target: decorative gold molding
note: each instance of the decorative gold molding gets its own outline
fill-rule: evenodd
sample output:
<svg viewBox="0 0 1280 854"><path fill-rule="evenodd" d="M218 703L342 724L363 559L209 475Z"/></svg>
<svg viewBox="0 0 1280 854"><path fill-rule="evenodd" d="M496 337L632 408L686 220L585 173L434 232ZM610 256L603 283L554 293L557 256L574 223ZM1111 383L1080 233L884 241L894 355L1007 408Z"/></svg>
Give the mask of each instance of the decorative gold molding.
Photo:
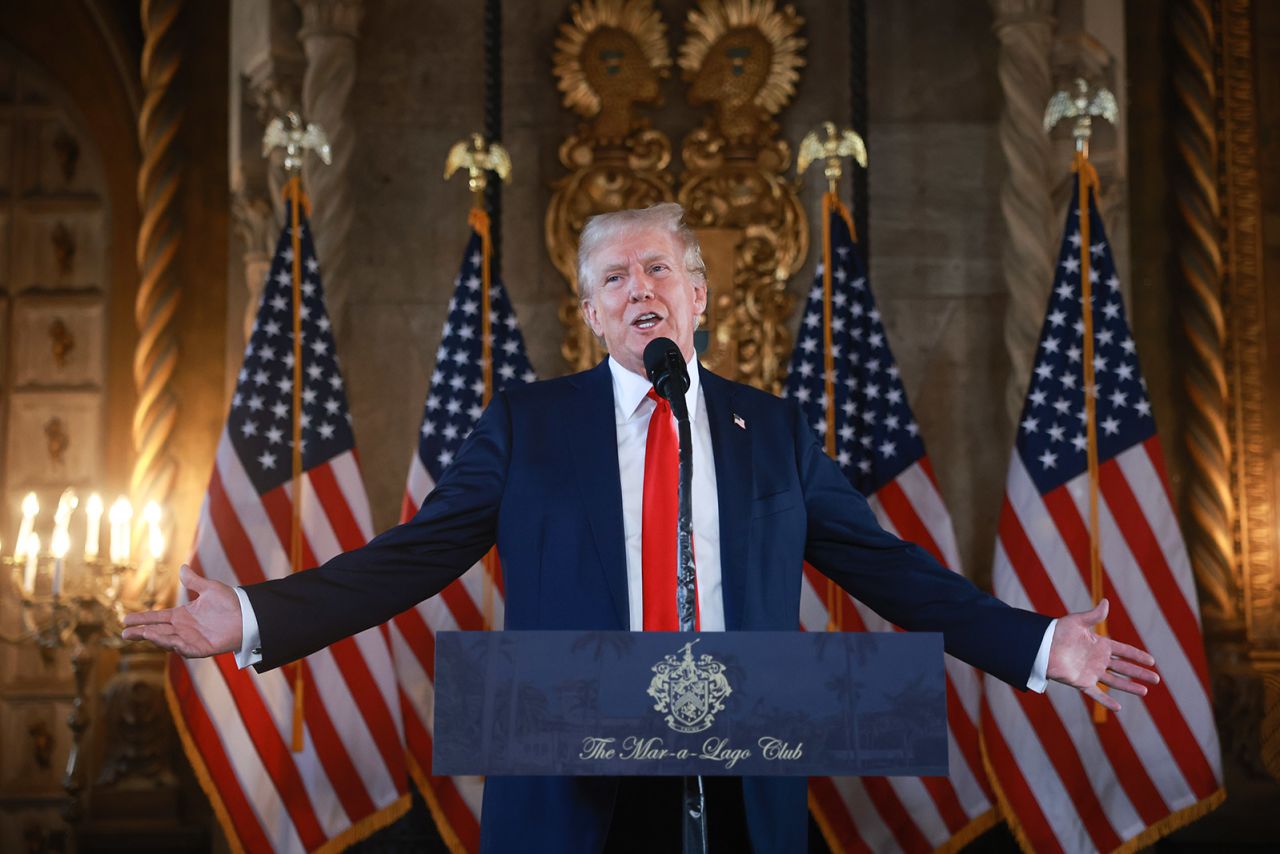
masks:
<svg viewBox="0 0 1280 854"><path fill-rule="evenodd" d="M73 270L76 251L76 243L75 238L64 222L59 219L51 233L51 241L57 270L62 275L70 275Z"/></svg>
<svg viewBox="0 0 1280 854"><path fill-rule="evenodd" d="M50 462L57 466L65 465L65 455L71 444L70 436L67 432L65 422L58 416L52 416L41 426L46 440L46 448Z"/></svg>
<svg viewBox="0 0 1280 854"><path fill-rule="evenodd" d="M60 369L66 367L68 355L75 349L75 338L61 317L55 317L48 329L50 340L51 356L55 367Z"/></svg>
<svg viewBox="0 0 1280 854"><path fill-rule="evenodd" d="M702 0L686 21L687 37L679 53L691 104L711 106L713 115L683 140L682 157L685 167L678 196L690 225L701 232L731 233L732 277L721 286L713 280L708 322L710 336L702 362L726 376L778 393L791 340L785 324L794 302L785 284L803 263L808 249L808 219L791 182L784 176L791 164L790 144L779 138L773 117L793 95L805 41L797 33L804 21L790 5L779 11L772 0Z"/></svg>
<svg viewBox="0 0 1280 854"><path fill-rule="evenodd" d="M1266 314L1262 274L1262 233L1254 54L1250 0L1226 0L1219 5L1222 97L1222 183L1224 190L1225 275L1227 294L1229 389L1231 403L1232 491L1238 529L1236 548L1243 598L1246 635L1254 646L1280 650L1280 616L1276 602L1275 529L1276 521L1264 398L1266 362L1264 319Z"/></svg>
<svg viewBox="0 0 1280 854"><path fill-rule="evenodd" d="M635 113L636 104L653 104L660 101L659 81L668 74L671 62L665 39L665 27L651 0L584 0L571 8L569 20L560 27L553 68L565 106L587 119L561 144L558 157L570 174L556 182L544 224L546 245L553 263L570 285L559 312L566 331L561 353L574 371L594 365L604 353L579 316L576 278L577 241L586 220L595 214L673 200L673 179L668 170L671 151L668 138Z"/></svg>
<svg viewBox="0 0 1280 854"><path fill-rule="evenodd" d="M1179 0L1171 11L1175 49L1173 83L1176 100L1174 131L1178 170L1174 190L1179 233L1176 241L1178 270L1182 281L1181 317L1189 349L1185 363L1183 387L1188 401L1184 442L1188 465L1183 514L1191 564L1201 593L1201 610L1216 631L1241 629L1239 593L1233 542L1233 502L1228 465L1230 446L1227 424L1227 382L1224 362L1225 326L1222 303L1223 267L1219 241L1218 142L1215 65L1216 31L1211 0Z"/></svg>

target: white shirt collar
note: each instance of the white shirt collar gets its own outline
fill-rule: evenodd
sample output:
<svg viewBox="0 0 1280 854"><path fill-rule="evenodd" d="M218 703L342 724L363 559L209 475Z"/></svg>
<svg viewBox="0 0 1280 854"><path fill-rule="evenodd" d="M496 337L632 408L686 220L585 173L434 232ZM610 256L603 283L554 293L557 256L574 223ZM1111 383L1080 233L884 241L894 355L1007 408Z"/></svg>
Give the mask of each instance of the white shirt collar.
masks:
<svg viewBox="0 0 1280 854"><path fill-rule="evenodd" d="M615 360L609 358L608 363L612 378L616 423L624 423L632 418L652 387L647 378L623 367ZM699 368L696 355L687 364L690 381L690 386L685 395L691 423L696 421L698 408L697 403L700 384Z"/></svg>

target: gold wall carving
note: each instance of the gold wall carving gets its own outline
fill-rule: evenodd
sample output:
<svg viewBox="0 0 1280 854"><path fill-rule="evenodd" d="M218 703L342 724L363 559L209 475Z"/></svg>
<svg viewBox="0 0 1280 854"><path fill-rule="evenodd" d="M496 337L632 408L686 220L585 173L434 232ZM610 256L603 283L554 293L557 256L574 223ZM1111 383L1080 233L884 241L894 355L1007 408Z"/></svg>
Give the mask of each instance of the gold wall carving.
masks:
<svg viewBox="0 0 1280 854"><path fill-rule="evenodd" d="M62 129L53 141L53 148L58 161L60 173L66 183L70 184L74 179L79 160L80 150L79 143L74 137Z"/></svg>
<svg viewBox="0 0 1280 854"><path fill-rule="evenodd" d="M55 366L60 369L66 366L68 357L75 347L75 339L65 323L61 317L56 317L50 325L48 330L50 339L50 351Z"/></svg>
<svg viewBox="0 0 1280 854"><path fill-rule="evenodd" d="M1231 496L1235 509L1235 555L1251 669L1262 680L1263 703L1259 723L1260 764L1280 780L1280 703L1276 689L1280 682L1280 611L1277 607L1276 524L1272 465L1266 421L1265 376L1267 360L1264 321L1266 312L1262 273L1263 245L1260 187L1256 74L1253 37L1253 0L1225 0L1217 6L1219 30L1219 75L1221 83L1221 161L1220 180L1223 192L1223 236L1227 341L1226 357L1231 448Z"/></svg>
<svg viewBox="0 0 1280 854"><path fill-rule="evenodd" d="M74 236L65 223L58 221L51 233L51 238L57 267L59 272L64 275L70 275L73 269L76 250L76 245Z"/></svg>
<svg viewBox="0 0 1280 854"><path fill-rule="evenodd" d="M1222 104L1222 169L1227 327L1228 384L1231 402L1232 488L1238 530L1236 544L1244 602L1245 634L1255 646L1280 650L1280 615L1276 609L1275 516L1264 397L1266 355L1264 321L1266 314L1262 274L1262 234L1256 94L1250 0L1228 0L1220 5Z"/></svg>
<svg viewBox="0 0 1280 854"><path fill-rule="evenodd" d="M1189 348L1183 370L1188 407L1184 442L1188 461L1183 519L1215 671L1214 698L1225 750L1253 775L1268 771L1280 780L1280 701L1280 608L1277 599L1276 514L1273 461L1267 429L1265 300L1257 93L1252 0L1181 0L1172 9L1174 47L1175 143L1179 172L1174 194L1179 231L1177 248L1182 291L1181 314Z"/></svg>
<svg viewBox="0 0 1280 854"><path fill-rule="evenodd" d="M731 291L712 290L712 304L720 316L709 318L712 335L702 362L723 375L775 392L780 391L783 366L791 345L785 326L793 304L785 284L803 263L808 247L808 218L786 173L791 165L791 146L779 137L774 117L794 95L805 42L797 33L803 21L791 5L778 10L773 1L704 0L686 18L687 35L678 55L691 104L712 108L703 126L686 135L681 152L685 168L678 196L690 225L699 230L730 230L734 235Z"/></svg>
<svg viewBox="0 0 1280 854"><path fill-rule="evenodd" d="M673 179L668 170L672 149L666 135L650 127L648 120L636 113L636 105L660 102L660 81L669 75L671 60L665 37L666 27L650 0L586 0L574 4L556 42L553 69L565 106L584 117L576 132L565 139L559 149L559 161L570 173L556 182L545 220L545 240L552 262L570 285L559 312L566 331L561 352L573 370L584 370L599 361L604 351L579 316L576 274L576 250L581 229L589 217L601 213L673 200Z"/></svg>
<svg viewBox="0 0 1280 854"><path fill-rule="evenodd" d="M46 421L43 426L43 430L46 440L46 448L50 461L55 465L60 466L64 464L67 450L70 446L70 438L64 422L60 417L54 416Z"/></svg>
<svg viewBox="0 0 1280 854"><path fill-rule="evenodd" d="M587 217L604 212L677 199L685 206L689 223L698 232L709 268L710 300L703 320L708 336L701 357L705 364L727 376L777 391L790 342L785 327L792 303L785 284L803 262L808 248L808 219L786 174L791 164L791 147L779 137L774 117L794 95L805 42L797 33L803 21L790 5L779 9L772 0L704 0L689 15L679 60L691 105L708 107L711 115L683 140L681 155L684 169L678 194L670 171L671 147L668 138L635 113L637 105L657 103L671 64L662 19L649 0L599 0L574 4L556 42L554 69L564 104L586 120L560 146L560 161L570 173L556 183L545 221L545 239L552 262L571 286L559 312L566 331L561 351L573 370L587 369L604 353L579 318L575 265L578 236Z"/></svg>

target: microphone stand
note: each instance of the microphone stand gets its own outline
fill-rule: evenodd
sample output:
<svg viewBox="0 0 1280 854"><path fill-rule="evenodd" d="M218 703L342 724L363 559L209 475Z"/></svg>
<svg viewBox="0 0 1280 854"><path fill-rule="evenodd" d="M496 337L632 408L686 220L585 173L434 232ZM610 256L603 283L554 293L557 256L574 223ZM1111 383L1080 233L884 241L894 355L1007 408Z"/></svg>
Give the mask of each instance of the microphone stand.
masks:
<svg viewBox="0 0 1280 854"><path fill-rule="evenodd" d="M680 632L690 632L696 630L696 577L691 528L692 471L693 467L691 431L686 399L683 392L678 391L668 399L677 422L679 446L678 467L678 524L677 611ZM708 854L708 838L704 788L701 776L683 778L683 854Z"/></svg>

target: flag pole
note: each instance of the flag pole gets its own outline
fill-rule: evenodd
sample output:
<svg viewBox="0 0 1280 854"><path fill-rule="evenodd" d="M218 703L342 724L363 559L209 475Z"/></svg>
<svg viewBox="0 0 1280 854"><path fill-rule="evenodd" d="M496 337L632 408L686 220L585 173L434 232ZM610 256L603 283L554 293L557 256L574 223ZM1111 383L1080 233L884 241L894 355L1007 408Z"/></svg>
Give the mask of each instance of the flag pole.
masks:
<svg viewBox="0 0 1280 854"><path fill-rule="evenodd" d="M1088 478L1090 582L1092 604L1096 606L1104 595L1100 550L1099 500L1099 472L1096 404L1096 382L1094 360L1093 296L1090 272L1090 218L1089 193L1097 184L1097 176L1088 160L1088 137L1077 135L1076 142L1075 169L1077 176L1078 201L1082 292L1084 394L1085 398ZM1106 721L1106 708L1096 703L1093 707L1093 720L1100 724ZM1097 634L1107 636L1107 626L1105 620L1096 625Z"/></svg>
<svg viewBox="0 0 1280 854"><path fill-rule="evenodd" d="M474 132L469 139L456 142L447 156L444 178L448 179L460 168L467 168L468 186L473 195L473 204L468 216L468 223L480 238L482 255L480 312L481 322L481 367L483 383L482 405L487 406L493 394L493 369L491 325L492 249L491 221L484 202L489 170L495 172L502 181L509 183L511 170L509 155L498 142L486 143L483 135ZM484 631L494 626L494 582L500 569L496 546L483 556L482 616Z"/></svg>
<svg viewBox="0 0 1280 854"><path fill-rule="evenodd" d="M823 347L824 414L825 418L824 449L834 460L836 453L834 363L832 317L832 293L833 287L831 217L837 212L842 216L854 237L853 225L848 212L839 201L837 187L843 172L841 159L849 156L865 169L867 160L864 141L853 130L838 131L834 122L826 122L805 136L801 143L796 172L803 174L809 164L819 159L825 159L824 175L829 183L822 197ZM843 592L833 580L826 579L827 631L840 631L843 625ZM825 134L825 139L819 136L819 129Z"/></svg>
<svg viewBox="0 0 1280 854"><path fill-rule="evenodd" d="M284 191L289 201L291 246L293 373L292 384L291 519L289 552L292 572L296 573L303 568L301 509L303 466L302 443L302 340L301 317L302 283L301 258L301 208L309 203L301 186L300 174L305 150L313 150L327 166L331 161L331 152L323 130L314 124L304 125L299 115L292 111L270 123L263 138L263 157L269 157L275 148L285 148L284 168L290 176ZM301 659L294 666L294 699L292 721L291 752L301 752L304 746L304 663Z"/></svg>
<svg viewBox="0 0 1280 854"><path fill-rule="evenodd" d="M1104 582L1100 553L1099 491L1100 483L1096 413L1096 383L1094 357L1093 293L1091 277L1090 193L1099 190L1098 175L1088 159L1093 115L1114 123L1117 110L1114 96L1103 87L1091 92L1086 80L1078 77L1073 84L1074 92L1059 91L1051 100L1046 110L1044 125L1047 133L1062 118L1074 118L1073 136L1075 147L1072 170L1076 173L1080 268L1083 351L1083 376L1087 450L1090 595L1095 608L1104 596ZM1093 720L1097 725L1106 722L1107 709L1098 703L1093 705ZM1098 635L1107 636L1106 620L1096 625ZM1099 685L1099 690L1106 691L1105 686Z"/></svg>

